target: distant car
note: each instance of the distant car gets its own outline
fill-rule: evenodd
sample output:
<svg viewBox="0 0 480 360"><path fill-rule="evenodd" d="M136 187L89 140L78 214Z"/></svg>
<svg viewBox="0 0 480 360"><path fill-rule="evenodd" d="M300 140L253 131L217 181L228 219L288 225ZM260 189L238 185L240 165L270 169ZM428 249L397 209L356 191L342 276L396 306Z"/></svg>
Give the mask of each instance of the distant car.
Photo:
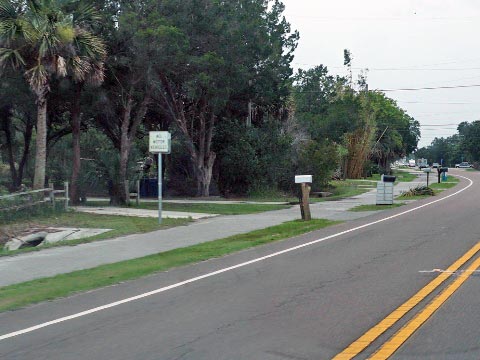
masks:
<svg viewBox="0 0 480 360"><path fill-rule="evenodd" d="M432 169L433 167L435 169L440 167L440 164L438 163L433 163L432 165Z"/></svg>
<svg viewBox="0 0 480 360"><path fill-rule="evenodd" d="M415 167L416 165L415 160L411 159L413 160L409 160L408 162L408 166L411 167Z"/></svg>
<svg viewBox="0 0 480 360"><path fill-rule="evenodd" d="M459 164L456 164L455 167L458 168L470 168L474 166L467 162L463 162Z"/></svg>

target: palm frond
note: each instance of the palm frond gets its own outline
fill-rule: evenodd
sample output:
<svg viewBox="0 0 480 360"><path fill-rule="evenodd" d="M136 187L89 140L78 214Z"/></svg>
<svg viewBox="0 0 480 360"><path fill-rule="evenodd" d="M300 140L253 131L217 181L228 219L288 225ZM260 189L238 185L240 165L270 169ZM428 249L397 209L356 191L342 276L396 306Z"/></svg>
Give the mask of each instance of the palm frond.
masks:
<svg viewBox="0 0 480 360"><path fill-rule="evenodd" d="M69 69L75 82L82 82L86 80L88 74L91 70L91 65L87 60L82 58L78 56L74 56L69 63Z"/></svg>
<svg viewBox="0 0 480 360"><path fill-rule="evenodd" d="M106 47L103 41L98 37L87 31L83 29L77 28L76 31L75 43L79 54L86 56L94 60L99 61L104 61L106 57Z"/></svg>
<svg viewBox="0 0 480 360"><path fill-rule="evenodd" d="M49 78L47 70L43 64L37 64L37 65L28 70L25 74L27 81L34 92L38 94L38 93L45 92L45 90L49 88L48 83Z"/></svg>
<svg viewBox="0 0 480 360"><path fill-rule="evenodd" d="M91 4L83 2L78 6L73 13L73 22L76 24L87 24L92 25L96 23L99 23L102 19L100 14L95 7Z"/></svg>
<svg viewBox="0 0 480 360"><path fill-rule="evenodd" d="M61 77L63 77L67 75L67 68L65 59L61 56L58 56L56 60L55 72Z"/></svg>
<svg viewBox="0 0 480 360"><path fill-rule="evenodd" d="M13 5L11 1L7 0L0 0L0 22L7 20L15 20L17 19L19 14L16 9Z"/></svg>
<svg viewBox="0 0 480 360"><path fill-rule="evenodd" d="M94 86L99 86L103 83L105 76L105 72L104 63L102 62L97 62L92 64L91 65L91 70L88 74L86 80L87 83Z"/></svg>
<svg viewBox="0 0 480 360"><path fill-rule="evenodd" d="M8 64L10 64L10 66L14 68L18 68L25 65L25 61L18 50L14 49L2 48L0 48L0 67L4 67Z"/></svg>

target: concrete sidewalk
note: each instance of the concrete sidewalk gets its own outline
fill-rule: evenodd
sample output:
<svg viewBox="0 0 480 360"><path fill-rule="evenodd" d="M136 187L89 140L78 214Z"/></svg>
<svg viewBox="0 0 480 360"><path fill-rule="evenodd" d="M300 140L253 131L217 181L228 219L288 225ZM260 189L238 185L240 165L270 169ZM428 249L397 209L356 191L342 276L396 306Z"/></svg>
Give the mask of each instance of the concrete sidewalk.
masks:
<svg viewBox="0 0 480 360"><path fill-rule="evenodd" d="M294 220L300 217L298 205L288 209L257 214L230 216L220 216L212 218L199 220L191 225L156 231L151 233L130 235L113 239L72 246L59 247L7 257L0 258L0 287L12 284L98 266L141 257L174 249L189 246L280 224L284 222ZM364 194L343 200L317 203L311 205L312 217L317 218L346 221L352 220L368 216L375 212L349 212L348 209L364 204L375 204L376 189ZM420 182L402 183L395 186L396 194L415 186Z"/></svg>

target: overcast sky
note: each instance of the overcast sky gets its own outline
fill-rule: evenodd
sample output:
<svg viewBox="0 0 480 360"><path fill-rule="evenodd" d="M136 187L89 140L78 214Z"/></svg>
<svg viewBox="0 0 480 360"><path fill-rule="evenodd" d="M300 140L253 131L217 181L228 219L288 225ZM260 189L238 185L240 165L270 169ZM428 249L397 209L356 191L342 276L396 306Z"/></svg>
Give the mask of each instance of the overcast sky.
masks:
<svg viewBox="0 0 480 360"><path fill-rule="evenodd" d="M353 56L354 78L363 67L368 69L369 89L391 89L450 86L480 85L480 1L475 0L282 0L286 6L285 15L292 27L300 32L300 40L293 67L306 69L319 64L325 64L333 74L346 74L343 64L343 49L349 49ZM419 147L429 145L434 137L445 137L456 133L456 125L463 121L472 121L480 119L480 87L447 89L385 92L388 96L398 101L398 105L420 122L422 133Z"/></svg>

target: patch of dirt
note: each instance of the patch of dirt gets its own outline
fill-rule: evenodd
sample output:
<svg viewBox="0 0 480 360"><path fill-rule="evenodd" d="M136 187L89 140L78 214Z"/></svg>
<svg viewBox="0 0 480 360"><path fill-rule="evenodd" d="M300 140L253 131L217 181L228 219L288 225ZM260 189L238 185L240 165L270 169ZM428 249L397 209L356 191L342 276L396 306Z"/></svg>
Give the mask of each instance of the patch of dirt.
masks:
<svg viewBox="0 0 480 360"><path fill-rule="evenodd" d="M0 226L0 248L12 238L18 238L33 234L40 232L54 233L62 230L43 225L32 223L23 223L21 224L15 224Z"/></svg>

